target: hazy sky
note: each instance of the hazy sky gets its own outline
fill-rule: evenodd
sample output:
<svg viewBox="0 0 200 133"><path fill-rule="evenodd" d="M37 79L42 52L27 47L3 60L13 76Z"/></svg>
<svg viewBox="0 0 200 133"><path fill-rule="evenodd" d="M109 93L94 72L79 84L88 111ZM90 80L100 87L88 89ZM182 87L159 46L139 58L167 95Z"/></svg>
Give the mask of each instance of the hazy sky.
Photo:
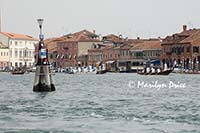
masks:
<svg viewBox="0 0 200 133"><path fill-rule="evenodd" d="M158 37L158 36L165 37L166 35L181 31L183 24L187 24L189 28L200 28L200 0L0 0L0 6L2 13L2 31L27 34L37 37L39 32L38 25L36 21L37 18L45 18L44 27L44 33L46 37L50 37L59 36L68 33L78 31L84 29L92 30L96 30L96 34L103 34L103 35L111 33L118 34L122 33L125 37L127 36L137 38L135 37L139 36L143 38Z"/></svg>

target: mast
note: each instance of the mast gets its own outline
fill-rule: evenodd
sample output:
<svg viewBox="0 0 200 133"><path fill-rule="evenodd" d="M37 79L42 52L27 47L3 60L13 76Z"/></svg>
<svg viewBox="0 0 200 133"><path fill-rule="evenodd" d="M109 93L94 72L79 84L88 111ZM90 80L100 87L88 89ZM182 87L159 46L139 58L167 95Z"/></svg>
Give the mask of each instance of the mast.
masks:
<svg viewBox="0 0 200 133"><path fill-rule="evenodd" d="M2 23L1 20L2 22L2 17L1 12L2 12L0 8L0 32L2 32L2 29L1 25L2 27Z"/></svg>

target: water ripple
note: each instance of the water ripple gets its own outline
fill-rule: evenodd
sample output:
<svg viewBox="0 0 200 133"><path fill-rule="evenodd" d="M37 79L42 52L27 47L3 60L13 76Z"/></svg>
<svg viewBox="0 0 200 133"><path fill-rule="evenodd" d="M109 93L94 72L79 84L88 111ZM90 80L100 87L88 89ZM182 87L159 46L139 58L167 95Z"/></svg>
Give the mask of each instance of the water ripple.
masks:
<svg viewBox="0 0 200 133"><path fill-rule="evenodd" d="M52 93L32 93L32 85L34 78L34 74L27 74L20 76L14 76L10 74L4 73L0 77L0 131L9 133L14 132L21 133L25 132L36 133L66 132L69 133L94 133L92 132L99 133L105 132L114 133L118 132L129 133L135 132L140 133L200 133L200 96L199 98L200 90L200 77L197 75L178 75L173 74L167 77L165 76L141 76L134 74L116 74L94 75L78 75L56 74L54 78L56 85L56 91ZM158 90L154 88L148 89L150 88L129 88L128 85L129 81L137 82L138 81L147 81L151 82L156 80L164 83L170 81L187 83L187 88L171 89L166 88Z"/></svg>

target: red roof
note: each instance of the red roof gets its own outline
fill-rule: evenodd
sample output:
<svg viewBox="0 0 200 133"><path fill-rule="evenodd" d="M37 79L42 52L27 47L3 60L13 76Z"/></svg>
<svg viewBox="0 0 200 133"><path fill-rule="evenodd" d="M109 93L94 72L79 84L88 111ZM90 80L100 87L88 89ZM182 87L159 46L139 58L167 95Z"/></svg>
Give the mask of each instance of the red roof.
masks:
<svg viewBox="0 0 200 133"><path fill-rule="evenodd" d="M145 41L142 43L137 44L130 49L132 50L140 50L155 49L161 49L161 41L159 40L148 40L150 41Z"/></svg>
<svg viewBox="0 0 200 133"><path fill-rule="evenodd" d="M168 36L163 40L162 44L176 44L181 42L192 35L199 31L200 31L200 29L188 29L190 30L186 30L179 33L173 34L172 36Z"/></svg>
<svg viewBox="0 0 200 133"><path fill-rule="evenodd" d="M99 38L97 37L99 36L94 33L86 30L82 30L82 31L71 34L70 34L63 36L65 38L64 42L75 42L73 41L78 42L100 42Z"/></svg>
<svg viewBox="0 0 200 133"><path fill-rule="evenodd" d="M200 45L200 30L197 31L193 34L180 42L181 44L185 43L183 44L188 43L189 43L193 45Z"/></svg>
<svg viewBox="0 0 200 133"><path fill-rule="evenodd" d="M15 39L29 40L37 41L39 39L34 38L31 36L22 34L18 34L6 32L0 32L2 34L10 38Z"/></svg>
<svg viewBox="0 0 200 133"><path fill-rule="evenodd" d="M119 36L112 34L108 34L110 35L103 36L103 41L110 41L116 43L120 43L124 41L125 39L120 36Z"/></svg>

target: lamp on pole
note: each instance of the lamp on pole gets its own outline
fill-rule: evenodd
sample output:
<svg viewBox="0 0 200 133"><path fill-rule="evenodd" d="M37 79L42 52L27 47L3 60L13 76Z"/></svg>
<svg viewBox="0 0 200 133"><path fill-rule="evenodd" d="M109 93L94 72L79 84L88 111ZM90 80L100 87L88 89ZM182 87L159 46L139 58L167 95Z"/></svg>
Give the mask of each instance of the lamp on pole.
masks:
<svg viewBox="0 0 200 133"><path fill-rule="evenodd" d="M44 36L42 34L42 25L44 21L44 19L37 19L38 25L39 23L40 33L39 38L41 42L44 38Z"/></svg>

